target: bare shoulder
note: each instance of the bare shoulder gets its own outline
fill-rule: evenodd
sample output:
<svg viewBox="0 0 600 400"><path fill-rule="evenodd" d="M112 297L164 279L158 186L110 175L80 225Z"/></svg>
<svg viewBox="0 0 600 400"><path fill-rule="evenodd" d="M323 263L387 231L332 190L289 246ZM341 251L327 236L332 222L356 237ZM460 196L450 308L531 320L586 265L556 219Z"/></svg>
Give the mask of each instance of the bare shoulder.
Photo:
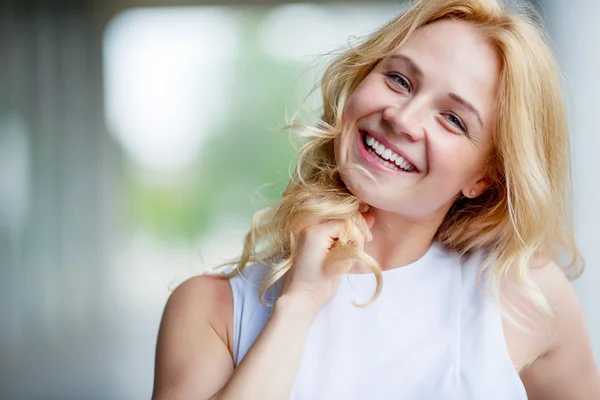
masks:
<svg viewBox="0 0 600 400"><path fill-rule="evenodd" d="M233 301L230 283L225 279L207 276L198 276L189 279L175 289L167 302L161 323L157 342L154 390L154 399L201 398L209 398L223 386L233 371L233 363L231 353L232 343Z"/></svg>
<svg viewBox="0 0 600 400"><path fill-rule="evenodd" d="M524 324L529 331L517 333L514 328L505 329L509 346L521 350L520 354L526 354L526 368L522 371L521 376L530 399L600 399L600 377L594 360L590 338L579 301L565 275L558 265L550 259L538 257L531 269L531 276L542 292L552 311L554 317L550 321L531 304L521 301L519 308L525 311L522 315L529 316ZM521 346L528 346L520 349L515 340L521 341Z"/></svg>
<svg viewBox="0 0 600 400"><path fill-rule="evenodd" d="M205 316L209 315L217 317L224 315L215 311L225 311L233 308L233 300L231 286L228 279L214 276L203 275L201 276L195 276L186 280L174 290L169 299L166 306L166 311L170 308L185 309L191 311L190 318L194 315L201 316Z"/></svg>
<svg viewBox="0 0 600 400"><path fill-rule="evenodd" d="M186 280L173 291L166 305L161 325L168 323L181 323L192 326L210 324L224 341L224 343L229 343L229 329L232 324L233 312L233 298L230 284L227 279L211 276L196 276Z"/></svg>

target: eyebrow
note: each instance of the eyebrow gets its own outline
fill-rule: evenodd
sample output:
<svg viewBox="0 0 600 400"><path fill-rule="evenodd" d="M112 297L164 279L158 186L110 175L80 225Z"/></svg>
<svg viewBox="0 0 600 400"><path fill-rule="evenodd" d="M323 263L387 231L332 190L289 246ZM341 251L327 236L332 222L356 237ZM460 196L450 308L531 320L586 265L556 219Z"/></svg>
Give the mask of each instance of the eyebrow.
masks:
<svg viewBox="0 0 600 400"><path fill-rule="evenodd" d="M483 121L480 114L474 106L469 102L455 93L449 93L447 96L475 115L480 125L483 126ZM424 75L422 71L415 63L412 59L405 55L399 54L394 54L389 57L398 60L406 64L413 74L422 79Z"/></svg>
<svg viewBox="0 0 600 400"><path fill-rule="evenodd" d="M449 93L448 96L453 100L458 103L463 107L474 114L476 116L480 126L483 126L483 122L479 112L477 110L472 104L458 95L454 93Z"/></svg>
<svg viewBox="0 0 600 400"><path fill-rule="evenodd" d="M413 60L406 56L401 54L395 54L390 56L390 58L395 59L397 59L407 64L408 67L411 71L413 73L420 78L424 77L423 76L423 73L421 69L413 62Z"/></svg>

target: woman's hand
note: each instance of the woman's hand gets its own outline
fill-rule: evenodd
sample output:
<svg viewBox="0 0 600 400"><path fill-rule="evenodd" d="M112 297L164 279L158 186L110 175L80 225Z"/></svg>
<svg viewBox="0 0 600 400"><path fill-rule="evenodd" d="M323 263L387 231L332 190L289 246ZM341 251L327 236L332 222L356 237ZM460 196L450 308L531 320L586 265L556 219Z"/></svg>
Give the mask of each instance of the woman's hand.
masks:
<svg viewBox="0 0 600 400"><path fill-rule="evenodd" d="M327 256L340 240L344 230L344 222L340 220L314 220L307 222L297 235L299 240L298 251L294 264L284 278L283 283L281 298L290 299L303 303L310 307L316 312L332 297L336 290L342 273L348 271L352 266L353 260L342 261L333 268L326 268L326 260ZM370 231L374 221L374 216L368 211L369 205L362 205L359 210L359 214L353 221L349 223L350 229L346 234L349 243L364 251L364 243L372 240L372 235Z"/></svg>

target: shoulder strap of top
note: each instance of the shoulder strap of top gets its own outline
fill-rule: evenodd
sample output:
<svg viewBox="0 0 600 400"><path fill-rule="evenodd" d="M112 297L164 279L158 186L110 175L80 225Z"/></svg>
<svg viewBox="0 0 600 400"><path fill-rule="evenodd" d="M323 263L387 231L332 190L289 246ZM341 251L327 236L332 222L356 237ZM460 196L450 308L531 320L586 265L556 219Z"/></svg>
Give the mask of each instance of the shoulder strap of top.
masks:
<svg viewBox="0 0 600 400"><path fill-rule="evenodd" d="M234 327L233 336L233 357L234 365L237 366L254 342L256 338L262 330L270 316L272 311L272 305L279 292L279 285L273 285L263 297L263 304L259 298L259 293L263 282L268 272L268 266L261 264L253 264L245 267L242 273L230 279L233 299L233 323Z"/></svg>

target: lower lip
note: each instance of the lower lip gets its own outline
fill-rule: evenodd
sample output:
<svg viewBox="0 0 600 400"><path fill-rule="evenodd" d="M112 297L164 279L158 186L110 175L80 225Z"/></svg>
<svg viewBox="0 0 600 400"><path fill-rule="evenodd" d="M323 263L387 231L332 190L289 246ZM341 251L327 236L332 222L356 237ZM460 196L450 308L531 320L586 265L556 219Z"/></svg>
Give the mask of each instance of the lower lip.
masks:
<svg viewBox="0 0 600 400"><path fill-rule="evenodd" d="M368 164L382 171L396 175L405 174L411 174L414 172L408 172L401 169L392 169L382 164L379 157L376 157L370 154L365 144L363 138L365 134L359 131L357 137L358 135L359 146L359 150L362 157Z"/></svg>

